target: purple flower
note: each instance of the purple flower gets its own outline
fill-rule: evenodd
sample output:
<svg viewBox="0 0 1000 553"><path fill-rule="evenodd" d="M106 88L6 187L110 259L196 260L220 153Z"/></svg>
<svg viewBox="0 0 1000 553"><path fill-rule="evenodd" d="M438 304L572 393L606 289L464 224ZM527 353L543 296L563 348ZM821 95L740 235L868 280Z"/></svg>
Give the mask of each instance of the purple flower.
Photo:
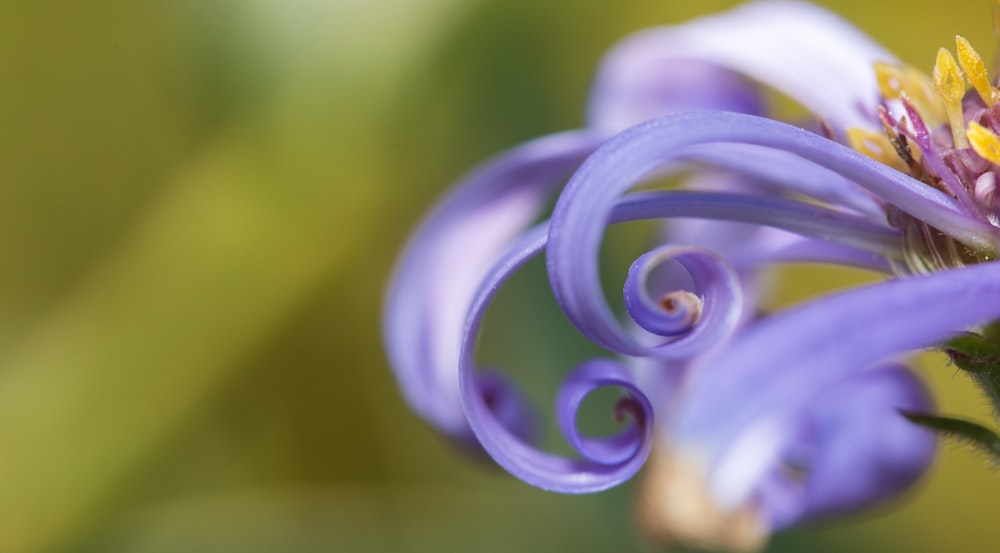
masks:
<svg viewBox="0 0 1000 553"><path fill-rule="evenodd" d="M943 50L931 78L900 65L891 55L842 20L811 5L788 2L760 2L683 25L644 31L621 42L605 57L595 80L586 129L543 137L500 155L469 175L426 219L400 260L386 304L384 339L404 396L417 413L460 444L486 453L511 473L534 486L565 493L597 492L628 479L651 457L638 503L640 521L654 538L736 550L754 550L775 530L880 504L904 491L928 468L935 438L900 414L930 412L932 402L918 379L899 362L900 355L938 345L966 330L1000 319L1000 265L992 263L1000 243L1000 204L995 192L1000 166L998 95L972 47L959 39L956 59ZM536 449L531 409L501 373L476 370L475 346L483 316L499 287L526 262L544 254L553 293L565 315L582 335L612 353L571 370L556 400L556 419L579 457L565 458ZM761 268L795 260L849 265L904 278L833 294L770 316L760 314ZM598 254L607 225L641 219L670 220L657 246L634 262L625 281L625 322L601 291ZM632 420L618 436L597 438L578 433L575 414L586 394L603 385L625 390L615 414ZM808 108L817 117L808 130L762 117L765 104L748 78L764 83ZM702 170L683 190L631 191L644 178L693 166ZM533 225L554 197L556 206L547 222Z"/></svg>

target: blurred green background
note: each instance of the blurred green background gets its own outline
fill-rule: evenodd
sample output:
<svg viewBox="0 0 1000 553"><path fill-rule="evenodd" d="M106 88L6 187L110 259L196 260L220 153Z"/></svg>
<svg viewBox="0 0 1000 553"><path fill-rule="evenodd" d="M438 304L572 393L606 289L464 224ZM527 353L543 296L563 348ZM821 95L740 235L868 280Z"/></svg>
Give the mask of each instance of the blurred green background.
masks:
<svg viewBox="0 0 1000 553"><path fill-rule="evenodd" d="M385 362L379 336L380 303L392 262L417 219L456 177L481 159L527 138L580 125L588 82L601 51L629 31L727 8L730 1L568 0L98 0L79 2L40 1L0 3L0 437L0 553L83 552L370 552L643 551L630 523L632 484L595 496L565 497L539 492L450 448L405 408ZM1000 541L1000 481L979 458L947 445L932 476L897 510L777 537L772 551L987 551ZM913 64L929 70L937 48L962 32L986 55L995 49L991 1L830 1L830 5ZM545 294L541 278L516 287L495 328L518 343L512 360L540 370L524 372L549 391L569 365L558 349L573 339L552 310L527 322L516 315ZM945 411L981 417L986 407L967 383L935 358L923 367ZM858 274L804 267L786 273L778 302L790 302L828 287L856 282Z"/></svg>

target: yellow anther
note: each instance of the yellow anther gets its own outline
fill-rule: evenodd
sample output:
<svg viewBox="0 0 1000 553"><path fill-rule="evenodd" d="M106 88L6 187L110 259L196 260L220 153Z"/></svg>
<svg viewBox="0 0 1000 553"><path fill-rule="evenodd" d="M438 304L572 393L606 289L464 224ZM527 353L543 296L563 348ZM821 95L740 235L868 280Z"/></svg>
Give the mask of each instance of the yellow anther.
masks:
<svg viewBox="0 0 1000 553"><path fill-rule="evenodd" d="M1000 138L992 131L973 121L969 125L967 132L969 141L975 152L985 159L995 164L1000 165Z"/></svg>
<svg viewBox="0 0 1000 553"><path fill-rule="evenodd" d="M929 125L936 126L944 122L945 116L941 103L928 76L913 67L896 65L883 62L874 62L874 69L881 94L886 100L895 100L905 93Z"/></svg>
<svg viewBox="0 0 1000 553"><path fill-rule="evenodd" d="M983 60L967 40L961 36L956 36L956 51L959 63L966 78L975 89L987 107L992 107L996 102L997 92L990 83Z"/></svg>
<svg viewBox="0 0 1000 553"><path fill-rule="evenodd" d="M907 170L907 166L896 153L895 148L885 134L875 132L859 128L850 128L845 131L851 148L883 164L904 172Z"/></svg>
<svg viewBox="0 0 1000 553"><path fill-rule="evenodd" d="M940 48L938 52L933 72L933 80L935 89L945 102L960 102L965 92L965 86L961 76L957 62L950 52L944 48Z"/></svg>
<svg viewBox="0 0 1000 553"><path fill-rule="evenodd" d="M935 89L944 102L947 118L951 129L955 148L969 147L964 131L964 119L962 105L962 100L965 90L965 84L962 78L956 61L950 52L944 48L940 48L938 53L933 72L933 81Z"/></svg>
<svg viewBox="0 0 1000 553"><path fill-rule="evenodd" d="M902 67L884 62L874 62L874 69L881 94L886 99L890 100L898 98L903 91L904 83L905 79Z"/></svg>

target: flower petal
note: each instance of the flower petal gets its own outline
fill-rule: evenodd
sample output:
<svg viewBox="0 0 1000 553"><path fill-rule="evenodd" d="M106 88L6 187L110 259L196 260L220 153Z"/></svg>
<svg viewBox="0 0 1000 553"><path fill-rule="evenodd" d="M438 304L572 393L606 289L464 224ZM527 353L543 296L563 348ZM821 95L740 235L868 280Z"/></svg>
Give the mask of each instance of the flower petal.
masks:
<svg viewBox="0 0 1000 553"><path fill-rule="evenodd" d="M471 299L481 279L511 241L532 223L566 177L602 140L592 133L578 131L553 135L530 142L498 156L467 177L428 217L409 243L395 272L385 306L385 343L394 370L402 390L411 407L440 430L461 439L471 439L459 397L457 371L462 328Z"/></svg>
<svg viewBox="0 0 1000 553"><path fill-rule="evenodd" d="M756 256L748 261L737 260L744 264L751 263L818 263L858 268L885 274L892 274L892 267L885 257L872 252L849 247L841 244L831 243L803 237L797 237L782 244L774 246L769 252L758 252Z"/></svg>
<svg viewBox="0 0 1000 553"><path fill-rule="evenodd" d="M577 449L583 458L571 459L543 452L527 443L504 425L487 403L478 384L474 355L476 341L486 309L503 282L533 256L541 252L545 242L547 228L543 225L524 234L486 277L471 306L459 360L459 382L468 422L483 448L497 463L522 480L543 489L565 493L583 493L599 491L618 484L631 477L644 464L652 443L652 407L627 370L612 360L594 360L582 365L567 378L560 393L557 405L558 418L564 434ZM620 435L609 439L583 438L575 430L575 413L586 394L601 386L617 386L625 389L627 394L619 404L618 412L630 415L634 421Z"/></svg>
<svg viewBox="0 0 1000 553"><path fill-rule="evenodd" d="M862 213L874 221L885 221L885 211L883 205L865 189L834 171L827 169L790 152L748 144L716 144L687 148L679 159L688 159L738 173L745 182L727 186L732 191L745 192L759 188L762 193L784 195L804 195L829 204Z"/></svg>
<svg viewBox="0 0 1000 553"><path fill-rule="evenodd" d="M487 273L470 306L459 358L459 382L468 423L485 451L507 470L528 483L545 489L567 493L582 493L602 490L628 479L641 467L650 449L653 411L648 396L661 397L661 389L646 390L631 372L611 361L599 360L581 366L566 380L557 405L558 417L563 433L583 458L569 459L542 452L533 447L511 428L511 421L522 420L508 415L506 419L485 399L474 357L475 347L486 310L503 283L530 259L544 251L549 235L548 224L542 224L523 234ZM667 215L723 217L728 216L773 224L807 227L822 219L794 210L784 214L780 209L795 206L806 209L823 209L787 200L716 193L652 192L633 195L621 200L611 213L611 222L621 222ZM620 386L629 392L621 407L634 418L635 424L614 438L597 440L578 436L572 424L576 408L586 393L598 386ZM738 292L725 270L711 264L712 256L695 255L696 250L680 248L692 267L692 275L720 281L707 283L703 288L705 307L719 312L705 316L721 325L730 324L739 314ZM692 356L713 346L723 338L707 325L666 346L679 350L663 357ZM674 384L669 378L657 383ZM833 216L852 217L834 212Z"/></svg>
<svg viewBox="0 0 1000 553"><path fill-rule="evenodd" d="M785 263L818 263L853 267L886 274L892 274L892 269L886 258L894 255L890 249L880 253L800 235L770 227L716 220L683 220L683 226L672 221L663 237L670 243L689 244L721 254L743 279L753 278L754 272L763 265Z"/></svg>
<svg viewBox="0 0 1000 553"><path fill-rule="evenodd" d="M852 150L801 129L758 117L722 112L689 112L669 116L634 127L606 143L583 164L560 195L552 219L547 257L550 280L558 302L573 324L586 336L600 345L621 353L643 355L649 353L625 339L601 290L598 268L598 254L605 227L599 222L607 221L616 200L651 170L683 154L686 147L715 142L748 143L786 150L843 175L918 218L961 240L996 249L997 229L965 214L948 197L915 179L875 162ZM795 225L816 224L815 230L825 227L823 238L833 241L842 240L857 232L868 233L870 225L828 212L786 222ZM738 221L769 223L746 218L750 205L759 200L742 200L730 206L723 218ZM703 207L721 212L726 207L717 199L706 201Z"/></svg>
<svg viewBox="0 0 1000 553"><path fill-rule="evenodd" d="M927 412L932 409L929 393L913 373L900 365L888 365L853 375L817 396L799 417L800 431L782 455L786 467L775 471L757 493L755 502L764 510L771 529L778 530L800 522L857 512L874 506L894 497L914 483L929 468L937 441L932 433L909 422L900 414L900 410ZM802 474L789 474L788 466Z"/></svg>
<svg viewBox="0 0 1000 553"><path fill-rule="evenodd" d="M740 282L735 273L724 260L713 254L696 248L675 246L663 246L641 256L630 267L624 288L625 307L639 326L658 336L687 335L674 342L670 342L672 352L681 342L694 341L718 342L734 328L741 309ZM678 263L690 277L695 290L657 290L658 298L654 300L650 295L649 277L653 270L667 262ZM681 352L680 357L690 356ZM704 336L697 336L709 332Z"/></svg>
<svg viewBox="0 0 1000 553"><path fill-rule="evenodd" d="M767 110L761 93L755 85L731 71L713 64L681 57L660 56L650 59L645 48L633 48L620 54L628 60L629 73L610 75L607 61L598 76L592 93L588 121L593 127L615 133L634 125L666 114L695 109L716 109L754 114L764 114ZM625 64L617 63L615 67L621 73Z"/></svg>
<svg viewBox="0 0 1000 553"><path fill-rule="evenodd" d="M642 31L620 42L606 55L596 79L590 107L590 120L593 127L617 130L670 112L674 97L679 94L690 96L690 89L673 84L673 70L677 66L682 84L696 62L707 63L753 78L789 96L838 129L853 127L875 128L878 89L872 65L874 61L895 62L895 57L855 28L835 15L810 4L782 1L749 3L725 13L701 18L685 24ZM740 86L731 84L721 77L713 77L717 90L709 89L705 93L713 97L727 94L737 98L747 95ZM734 100L729 102L736 111L755 112ZM678 60L688 60L679 66Z"/></svg>
<svg viewBox="0 0 1000 553"><path fill-rule="evenodd" d="M633 194L621 200L611 218L612 222L637 219L694 217L738 221L770 226L825 239L872 251L893 252L899 237L894 231L872 224L861 218L836 212L814 205L778 198L734 194L683 192L668 192ZM717 336L716 332L705 329L674 342L651 348L638 343L632 334L618 323L601 291L598 277L588 281L585 271L590 267L596 268L596 260L578 256L555 270L549 257L550 277L561 306L569 319L580 332L596 343L617 352L630 355L655 355L664 359L691 355L695 351L688 342L698 336ZM723 296L706 295L703 300L708 309L714 310ZM756 265L767 259L755 257L743 263ZM738 311L740 306L727 299L723 303ZM559 299L559 291L571 291L574 295ZM714 286L707 282L702 284L705 291L715 290ZM698 340L700 352L711 345Z"/></svg>
<svg viewBox="0 0 1000 553"><path fill-rule="evenodd" d="M611 215L610 222L657 218L707 218L746 222L770 226L879 251L892 251L899 238L894 231L872 224L862 218L836 212L817 206L785 199L736 194L672 191L632 194L619 201ZM713 315L704 318L702 327L676 341L651 347L640 344L633 335L622 327L611 313L596 281L583 280L582 275L570 270L560 285L580 292L578 298L584 303L572 304L560 303L571 322L589 339L611 350L630 355L655 355L663 359L675 359L693 356L716 344L734 323L742 305L733 299L739 297L738 284L725 271L712 270L690 275L709 277L720 281L695 283L702 290L704 309ZM587 260L581 257L572 261L580 268L587 266ZM574 318L580 313L588 313L592 318ZM554 234L550 227L550 241ZM601 312L602 301L606 311ZM552 274L550 257L550 280Z"/></svg>
<svg viewBox="0 0 1000 553"><path fill-rule="evenodd" d="M700 360L690 373L689 381L668 430L673 441L699 453L711 467L711 477L717 497L727 505L741 505L775 464L800 415L830 387L893 356L934 345L968 327L1000 318L1000 263L989 263L925 276L883 283L828 296L757 322L732 339L726 347Z"/></svg>

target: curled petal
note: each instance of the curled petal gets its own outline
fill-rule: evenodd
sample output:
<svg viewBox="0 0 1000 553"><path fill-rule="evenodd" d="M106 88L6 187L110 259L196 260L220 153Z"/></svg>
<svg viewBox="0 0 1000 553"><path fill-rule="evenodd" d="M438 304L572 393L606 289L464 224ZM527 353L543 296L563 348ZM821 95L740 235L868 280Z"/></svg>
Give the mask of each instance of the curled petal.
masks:
<svg viewBox="0 0 1000 553"><path fill-rule="evenodd" d="M654 269L670 261L673 257L666 247L643 255L633 262L629 269L623 293L626 308L633 320L643 329L660 336L673 336L685 333L691 330L701 317L702 301L699 296L683 289L652 292L649 284L650 275ZM650 297L651 293L656 294L656 298Z"/></svg>
<svg viewBox="0 0 1000 553"><path fill-rule="evenodd" d="M496 371L480 371L477 375L477 384L484 402L499 422L506 428L521 439L529 443L533 443L539 439L538 431L539 427L534 411L526 399L509 379L501 373ZM467 436L462 436L466 440L465 445L475 452L481 453L477 442L471 433Z"/></svg>
<svg viewBox="0 0 1000 553"><path fill-rule="evenodd" d="M543 489L565 493L582 493L599 491L618 484L631 477L643 464L650 450L652 429L652 407L629 373L617 363L604 360L593 361L576 370L562 389L557 407L563 432L578 449L583 458L571 459L542 452L522 440L499 420L484 399L477 383L474 361L475 343L486 308L504 281L544 246L547 229L542 225L525 234L486 277L472 304L460 354L459 377L463 403L469 424L483 447L497 463L522 480ZM574 421L576 409L589 390L602 386L620 386L629 393L619 407L633 417L632 425L619 436L605 439L583 438L576 433Z"/></svg>
<svg viewBox="0 0 1000 553"><path fill-rule="evenodd" d="M561 427L568 440L579 448L583 459L567 459L539 451L520 438L507 421L503 421L482 395L474 361L475 345L486 309L503 283L526 262L544 250L549 236L549 226L543 223L522 235L487 274L472 302L461 345L459 360L459 382L468 423L485 450L505 469L529 483L545 489L569 493L581 493L603 490L631 477L643 463L650 449L651 407L639 384L628 371L611 362L595 362L580 369L563 388L557 408ZM817 221L816 215L828 210L788 200L713 193L655 192L631 196L621 201L610 214L612 223L668 216L690 216L725 217L735 210L743 220L800 227L803 213L795 209L815 210L804 220ZM610 439L580 438L572 428L573 414L586 391L599 384L620 386L629 391L631 396L620 407L634 417L636 427ZM711 302L724 314L708 316L721 318L738 316L738 302ZM718 269L705 267L695 269L694 274L710 273ZM851 216L831 212L834 218ZM882 237L877 229L873 229L874 236ZM699 352L690 349L686 352L691 355Z"/></svg>
<svg viewBox="0 0 1000 553"><path fill-rule="evenodd" d="M742 298L739 278L723 259L712 253L689 247L666 246L647 253L636 260L629 271L624 290L626 308L640 327L660 336L686 335L655 348L664 358L682 359L706 350L722 341L736 327L742 308ZM681 290L672 290L655 300L649 297L648 280L651 270L667 261L679 263L686 271L694 285L694 293Z"/></svg>
<svg viewBox="0 0 1000 553"><path fill-rule="evenodd" d="M914 483L926 470L932 461L936 440L931 432L909 422L900 414L900 410L931 411L931 400L929 394L917 377L903 366L888 365L853 375L818 396L799 417L800 430L782 454L783 466L773 472L757 494L757 502L764 511L771 528L776 530L801 522L851 513L880 504L896 496Z"/></svg>
<svg viewBox="0 0 1000 553"><path fill-rule="evenodd" d="M600 138L580 130L540 138L503 154L471 173L428 217L409 243L396 269L385 304L384 337L390 360L404 396L415 411L443 432L464 441L472 440L460 403L457 379L458 353L462 329L468 306L481 279L511 241L534 221L563 180L600 142Z"/></svg>
<svg viewBox="0 0 1000 553"><path fill-rule="evenodd" d="M701 218L743 222L771 226L810 236L837 241L852 247L873 251L894 252L899 240L898 234L891 229L873 224L862 218L787 199L735 194L671 191L630 194L621 200L609 217L610 222L654 218ZM667 359L693 355L711 345L711 340L700 339L710 335L721 336L708 328L694 333L679 341L654 347L642 343L618 322L602 293L599 278L588 273L597 270L597 253L587 256L587 236L578 244L573 240L573 245L556 243L561 237L554 218L551 226L548 253L549 274L556 297L570 321L589 339L611 350L628 355L654 355ZM712 321L732 321L729 317L740 310L741 304L731 301L738 293L734 290L725 294L726 302L713 302L711 297L704 297L706 308L713 311ZM719 272L717 282L735 286L733 277L722 277ZM596 232L598 240L603 229L591 223L586 230ZM718 308L728 311L727 315L715 314ZM732 328L728 323L712 328ZM706 287L717 291L723 288Z"/></svg>
<svg viewBox="0 0 1000 553"><path fill-rule="evenodd" d="M599 221L608 221L615 201L652 169L681 155L687 146L719 142L753 144L786 150L843 175L905 211L960 240L979 247L995 249L998 237L995 228L963 212L945 195L908 176L875 162L852 150L801 129L758 117L723 112L690 112L669 116L634 127L606 143L583 164L561 194L553 214L547 260L550 280L558 301L574 325L589 338L610 349L629 354L645 354L630 341L621 339L610 308L600 289L597 259L604 228ZM865 228L862 224L841 219L837 224L828 224L831 213L819 218L797 218L787 224L825 226L824 240L838 241ZM735 205L725 217L732 220L747 221L741 205ZM709 207L723 208L719 202Z"/></svg>
<svg viewBox="0 0 1000 553"><path fill-rule="evenodd" d="M615 360L595 359L581 365L570 374L562 384L556 403L557 422L562 433L569 444L586 459L607 465L626 462L640 453L643 446L643 434L652 420L652 410L644 394L625 395L618 403L615 410L615 418L631 417L633 422L621 432L611 437L594 438L581 435L577 430L576 415L584 399L595 389L606 386L623 386L638 391L630 376Z"/></svg>
<svg viewBox="0 0 1000 553"><path fill-rule="evenodd" d="M843 380L901 353L932 346L969 327L1000 318L1000 263L985 264L855 289L816 300L758 322L731 340L727 347L708 356L692 367L687 388L668 431L676 442L689 444L712 463L715 494L727 505L741 505L779 457L790 427L815 399Z"/></svg>
<svg viewBox="0 0 1000 553"><path fill-rule="evenodd" d="M722 14L706 17L681 25L642 31L622 41L607 54L597 76L590 106L590 120L594 126L617 131L652 117L669 113L669 109L658 109L657 100L669 108L671 95L679 87L671 85L675 60L712 64L755 79L789 96L838 129L876 126L875 108L878 100L878 90L872 65L874 61L894 62L893 56L851 25L829 12L809 4L783 1L751 3ZM740 94L741 88L716 78L718 90L709 89L709 95Z"/></svg>

